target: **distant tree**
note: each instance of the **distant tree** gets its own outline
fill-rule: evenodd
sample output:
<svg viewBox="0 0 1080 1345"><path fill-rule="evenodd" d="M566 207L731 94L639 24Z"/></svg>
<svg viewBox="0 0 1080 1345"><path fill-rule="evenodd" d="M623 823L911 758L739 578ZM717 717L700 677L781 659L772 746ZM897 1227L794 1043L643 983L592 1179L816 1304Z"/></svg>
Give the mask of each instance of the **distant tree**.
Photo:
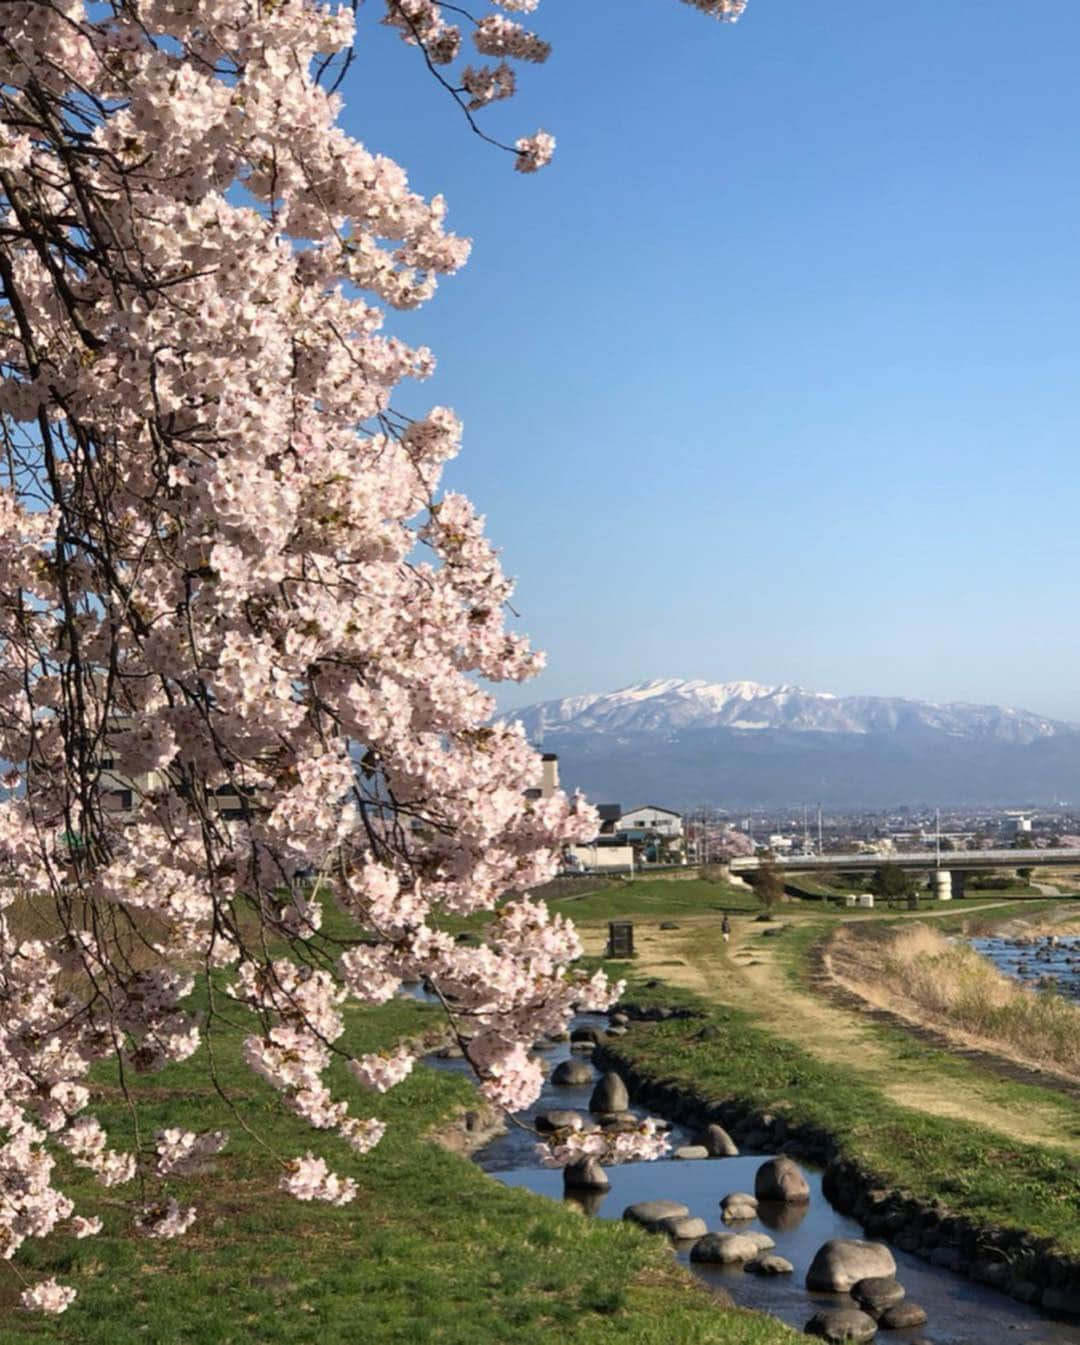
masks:
<svg viewBox="0 0 1080 1345"><path fill-rule="evenodd" d="M784 881L773 854L766 850L761 857L761 864L754 875L753 884L755 894L767 910L771 910L783 900L784 892Z"/></svg>
<svg viewBox="0 0 1080 1345"><path fill-rule="evenodd" d="M708 847L709 855L724 862L734 858L749 857L755 853L755 847L751 838L742 832L730 827L723 827L717 835L710 837Z"/></svg>
<svg viewBox="0 0 1080 1345"><path fill-rule="evenodd" d="M900 868L889 866L880 866L874 871L869 884L870 891L878 898L890 901L905 898L914 893L915 888L911 877Z"/></svg>

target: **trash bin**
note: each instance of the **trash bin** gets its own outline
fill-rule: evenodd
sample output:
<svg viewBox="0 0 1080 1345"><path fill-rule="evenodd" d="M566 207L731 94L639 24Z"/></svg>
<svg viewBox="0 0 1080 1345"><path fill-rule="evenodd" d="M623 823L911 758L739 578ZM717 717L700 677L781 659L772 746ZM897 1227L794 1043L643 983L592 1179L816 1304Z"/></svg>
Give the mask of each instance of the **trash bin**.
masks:
<svg viewBox="0 0 1080 1345"><path fill-rule="evenodd" d="M607 951L607 956L614 958L629 958L634 956L633 939L633 923L629 921L611 921L609 925L609 937Z"/></svg>

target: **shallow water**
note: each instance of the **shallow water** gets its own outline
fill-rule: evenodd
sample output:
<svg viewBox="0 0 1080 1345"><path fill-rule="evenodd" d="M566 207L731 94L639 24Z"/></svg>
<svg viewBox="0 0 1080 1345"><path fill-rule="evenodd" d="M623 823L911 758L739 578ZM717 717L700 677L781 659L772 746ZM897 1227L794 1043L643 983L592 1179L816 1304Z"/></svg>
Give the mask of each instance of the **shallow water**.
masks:
<svg viewBox="0 0 1080 1345"><path fill-rule="evenodd" d="M999 969L1023 983L1038 988L1047 984L1046 978L1053 978L1053 985L1062 995L1080 1000L1080 937L1059 937L1054 947L1047 938L1033 945L1022 944L1015 940L997 937L970 939L971 946L995 963Z"/></svg>
<svg viewBox="0 0 1080 1345"><path fill-rule="evenodd" d="M863 1238L861 1227L832 1208L822 1193L820 1171L801 1163L811 1188L810 1205L763 1207L751 1225L724 1225L720 1217L719 1199L733 1191L753 1191L755 1170L769 1155L760 1153L732 1158L686 1161L666 1159L607 1168L612 1187L605 1193L579 1193L573 1198L593 1216L618 1219L627 1205L658 1197L680 1201L716 1231L746 1227L765 1229L776 1243L775 1252L794 1263L793 1275L758 1278L737 1267L704 1266L689 1261L690 1244L675 1244L676 1256L709 1285L726 1291L739 1305L771 1313L799 1329L823 1306L853 1306L849 1296L812 1294L804 1288L805 1275L814 1254L824 1241L836 1237ZM900 1282L906 1287L908 1299L925 1307L930 1319L924 1327L881 1334L881 1341L925 1341L940 1345L1080 1345L1080 1325L1051 1320L1005 1296L893 1248ZM562 1172L538 1166L535 1135L514 1127L475 1154L476 1162L509 1186L523 1187L554 1199L563 1199ZM530 1123L537 1113L558 1108L586 1112L593 1083L578 1087L561 1087L546 1083L540 1101L519 1119ZM541 1052L553 1066L570 1056L569 1044L562 1043ZM691 1141L685 1129L672 1128L672 1148ZM463 1062L431 1060L432 1065L457 1072L465 1069ZM575 1025L605 1025L605 1018L589 1015L575 1020Z"/></svg>

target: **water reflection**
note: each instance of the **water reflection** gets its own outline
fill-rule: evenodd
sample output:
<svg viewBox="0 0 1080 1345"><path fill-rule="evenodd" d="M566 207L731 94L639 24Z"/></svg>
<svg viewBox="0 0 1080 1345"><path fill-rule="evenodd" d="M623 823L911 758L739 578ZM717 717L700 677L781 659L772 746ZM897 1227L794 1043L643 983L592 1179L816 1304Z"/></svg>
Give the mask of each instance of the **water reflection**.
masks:
<svg viewBox="0 0 1080 1345"><path fill-rule="evenodd" d="M809 1209L808 1204L787 1204L772 1202L760 1202L758 1209L758 1220L765 1228L782 1233L791 1233L798 1229L806 1217Z"/></svg>

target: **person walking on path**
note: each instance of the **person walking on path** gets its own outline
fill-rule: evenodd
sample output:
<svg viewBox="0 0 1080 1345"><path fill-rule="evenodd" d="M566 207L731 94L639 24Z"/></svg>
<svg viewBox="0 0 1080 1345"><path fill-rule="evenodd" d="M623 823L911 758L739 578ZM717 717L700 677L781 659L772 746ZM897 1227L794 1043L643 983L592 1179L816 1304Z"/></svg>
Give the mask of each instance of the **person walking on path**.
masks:
<svg viewBox="0 0 1080 1345"><path fill-rule="evenodd" d="M729 943L731 928L729 919L727 913L725 913L722 920L721 929L722 938L725 945Z"/></svg>

